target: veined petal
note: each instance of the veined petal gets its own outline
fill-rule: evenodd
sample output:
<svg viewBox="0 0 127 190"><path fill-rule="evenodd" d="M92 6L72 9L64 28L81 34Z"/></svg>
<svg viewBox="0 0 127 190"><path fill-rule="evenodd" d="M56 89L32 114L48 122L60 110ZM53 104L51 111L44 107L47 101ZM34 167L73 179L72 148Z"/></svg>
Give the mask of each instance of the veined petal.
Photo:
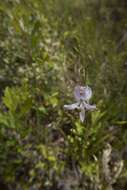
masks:
<svg viewBox="0 0 127 190"><path fill-rule="evenodd" d="M64 104L64 108L68 110L73 110L77 108L78 110L79 106L79 103L73 103L75 104L65 105Z"/></svg>
<svg viewBox="0 0 127 190"><path fill-rule="evenodd" d="M96 109L96 105L91 105L84 102L84 107L85 105L86 110L88 110L92 111Z"/></svg>
<svg viewBox="0 0 127 190"><path fill-rule="evenodd" d="M81 112L79 114L81 123L82 122L83 122L85 118L85 109L81 109Z"/></svg>
<svg viewBox="0 0 127 190"><path fill-rule="evenodd" d="M76 86L74 90L74 96L77 101L81 100L80 99L80 86Z"/></svg>
<svg viewBox="0 0 127 190"><path fill-rule="evenodd" d="M84 86L85 97L84 95L84 100L89 100L90 99L92 95L92 91L90 87L86 86L85 88Z"/></svg>

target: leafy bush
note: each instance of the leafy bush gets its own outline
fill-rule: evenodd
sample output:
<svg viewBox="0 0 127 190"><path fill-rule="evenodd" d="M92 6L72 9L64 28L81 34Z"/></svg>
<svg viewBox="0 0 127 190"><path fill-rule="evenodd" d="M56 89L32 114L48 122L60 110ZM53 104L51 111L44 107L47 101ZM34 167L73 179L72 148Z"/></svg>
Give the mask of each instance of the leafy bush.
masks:
<svg viewBox="0 0 127 190"><path fill-rule="evenodd" d="M50 190L54 189L59 190L85 190L113 189L118 190L126 189L127 171L126 163L127 155L127 139L126 125L127 123L127 106L126 59L127 55L126 50L126 21L127 17L126 2L117 0L92 1L74 0L48 0L47 2L44 0L4 0L0 5L0 82L0 161L1 165L0 170L0 186L6 189L25 190L39 190L41 189ZM79 111L67 111L63 108L65 103L70 104L73 99L73 90L76 85L89 85L93 91L93 97L91 101L96 103L97 111L90 113L86 113L86 118L83 124L78 119Z"/></svg>

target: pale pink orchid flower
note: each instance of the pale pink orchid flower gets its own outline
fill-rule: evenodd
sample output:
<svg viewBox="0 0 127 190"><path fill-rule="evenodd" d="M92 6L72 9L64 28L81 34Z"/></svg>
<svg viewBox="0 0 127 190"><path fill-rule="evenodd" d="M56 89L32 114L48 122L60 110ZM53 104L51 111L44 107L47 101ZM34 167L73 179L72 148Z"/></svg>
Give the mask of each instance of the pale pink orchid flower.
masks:
<svg viewBox="0 0 127 190"><path fill-rule="evenodd" d="M96 105L90 105L89 103L89 99L90 99L92 95L92 91L90 87L86 86L76 86L74 90L74 96L77 102L73 104L68 105L64 105L64 108L68 110L72 110L76 109L80 110L79 115L81 122L83 122L85 118L85 111L92 111L96 109Z"/></svg>

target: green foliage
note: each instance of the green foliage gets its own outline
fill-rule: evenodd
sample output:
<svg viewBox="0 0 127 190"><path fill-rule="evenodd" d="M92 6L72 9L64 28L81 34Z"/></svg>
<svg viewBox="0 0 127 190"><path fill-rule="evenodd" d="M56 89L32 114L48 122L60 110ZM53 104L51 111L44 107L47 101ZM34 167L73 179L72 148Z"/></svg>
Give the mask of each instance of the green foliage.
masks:
<svg viewBox="0 0 127 190"><path fill-rule="evenodd" d="M6 185L8 189L40 190L41 189L50 190L55 189L82 190L86 189L90 190L109 189L123 189L126 185L127 175L127 165L126 161L127 147L127 134L126 130L127 120L127 66L126 62L127 54L126 34L127 26L126 22L127 18L127 9L125 0L103 0L105 1L91 0L87 1L79 0L47 0L5 0L0 2L0 106L0 161L1 165L0 170L0 182ZM81 124L78 118L79 113L75 111L70 112L63 110L63 104L73 102L73 89L77 84L86 85L90 85L93 91L93 98L91 101L95 102L97 106L97 111L90 113L86 113L85 123ZM112 179L106 180L107 173Z"/></svg>
<svg viewBox="0 0 127 190"><path fill-rule="evenodd" d="M22 119L26 118L27 114L30 110L32 106L32 97L31 99L30 94L27 87L25 86L21 88L19 87L15 87L13 88L7 87L4 92L3 103L5 107L5 109L7 109L8 110L4 113L1 112L0 115L0 123L7 127L11 128L15 128L20 127L21 124L22 126Z"/></svg>

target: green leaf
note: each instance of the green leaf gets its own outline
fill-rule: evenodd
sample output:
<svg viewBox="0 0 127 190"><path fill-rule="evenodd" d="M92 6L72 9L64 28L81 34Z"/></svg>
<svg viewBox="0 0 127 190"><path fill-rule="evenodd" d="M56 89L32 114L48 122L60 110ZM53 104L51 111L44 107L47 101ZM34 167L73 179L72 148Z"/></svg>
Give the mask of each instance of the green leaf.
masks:
<svg viewBox="0 0 127 190"><path fill-rule="evenodd" d="M14 112L16 110L18 99L17 95L16 97L16 92L10 88L8 87L7 87L4 92L4 94L3 101L5 105L10 111Z"/></svg>

